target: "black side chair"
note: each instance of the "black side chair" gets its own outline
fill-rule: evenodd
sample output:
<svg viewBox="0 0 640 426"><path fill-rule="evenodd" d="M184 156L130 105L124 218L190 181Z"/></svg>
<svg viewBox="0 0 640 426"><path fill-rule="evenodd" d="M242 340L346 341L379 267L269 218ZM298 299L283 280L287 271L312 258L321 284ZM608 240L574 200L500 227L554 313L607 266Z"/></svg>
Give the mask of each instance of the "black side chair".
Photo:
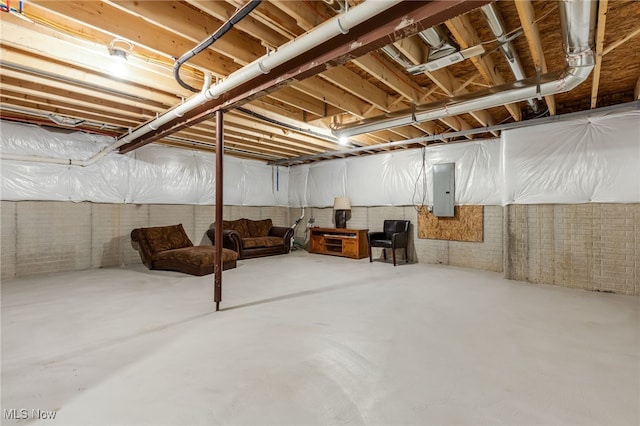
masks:
<svg viewBox="0 0 640 426"><path fill-rule="evenodd" d="M405 248L405 260L408 264L408 254L407 250L408 244L408 233L410 221L406 220L384 220L384 232L368 232L367 236L369 248L369 254L370 262L373 262L371 247L379 247L383 248L383 256L386 261L386 252L384 249L390 248L392 250L393 262L394 266L396 266L396 249Z"/></svg>

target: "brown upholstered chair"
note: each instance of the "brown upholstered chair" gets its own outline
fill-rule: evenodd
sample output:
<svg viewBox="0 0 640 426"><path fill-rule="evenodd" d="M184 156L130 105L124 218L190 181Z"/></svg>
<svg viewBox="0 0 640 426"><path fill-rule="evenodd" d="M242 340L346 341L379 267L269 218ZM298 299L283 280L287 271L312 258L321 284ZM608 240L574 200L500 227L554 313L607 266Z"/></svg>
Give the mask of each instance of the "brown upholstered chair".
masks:
<svg viewBox="0 0 640 426"><path fill-rule="evenodd" d="M410 221L406 220L384 220L382 232L375 232L377 231L368 232L367 236L369 248L369 254L370 262L372 262L372 247L379 247L383 248L383 256L386 261L386 253L385 249L392 249L393 265L396 266L396 249L405 248L405 260L408 264L408 233Z"/></svg>
<svg viewBox="0 0 640 426"><path fill-rule="evenodd" d="M131 238L140 254L143 264L151 269L178 271L197 276L203 276L214 272L215 255L217 248L213 246L193 246L182 225L178 225L138 228L131 231ZM222 254L223 270L235 268L238 255L235 251L222 248Z"/></svg>

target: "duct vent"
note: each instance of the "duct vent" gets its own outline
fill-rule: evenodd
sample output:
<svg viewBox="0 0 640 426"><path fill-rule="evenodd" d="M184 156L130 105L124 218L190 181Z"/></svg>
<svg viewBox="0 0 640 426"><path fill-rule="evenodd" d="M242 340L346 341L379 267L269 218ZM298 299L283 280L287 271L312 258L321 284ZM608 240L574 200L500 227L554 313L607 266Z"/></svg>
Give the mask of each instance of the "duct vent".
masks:
<svg viewBox="0 0 640 426"><path fill-rule="evenodd" d="M465 60L482 54L486 51L482 45L477 45L461 51L450 54L441 58L408 68L407 71L414 75L420 74L426 72L431 72Z"/></svg>

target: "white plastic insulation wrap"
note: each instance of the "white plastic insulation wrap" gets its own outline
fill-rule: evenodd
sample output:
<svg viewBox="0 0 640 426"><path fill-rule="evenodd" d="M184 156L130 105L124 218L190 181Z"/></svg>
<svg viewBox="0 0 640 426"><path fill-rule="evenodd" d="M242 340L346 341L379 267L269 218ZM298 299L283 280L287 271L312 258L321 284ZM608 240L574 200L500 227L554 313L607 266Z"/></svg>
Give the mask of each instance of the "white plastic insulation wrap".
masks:
<svg viewBox="0 0 640 426"><path fill-rule="evenodd" d="M500 204L502 192L500 170L500 159L501 153L500 140L494 139L475 142L428 147L424 149L414 149L354 158L328 161L306 165L292 167L291 175L296 181L307 180L305 195L308 207L332 207L334 196L349 196L352 206L378 206L431 204L433 197L432 177L433 165L456 162L456 204ZM296 197L295 201L300 203L302 190L289 194ZM423 188L426 181L426 194Z"/></svg>
<svg viewBox="0 0 640 426"><path fill-rule="evenodd" d="M346 173L347 165L346 160L335 160L310 164L308 171L306 193L307 204L311 207L324 207L333 206L334 198L340 196L351 196L346 191Z"/></svg>
<svg viewBox="0 0 640 426"><path fill-rule="evenodd" d="M131 160L123 156L107 156L97 163L85 169L80 167L61 164L3 160L1 166L1 195L3 200L82 201L88 200L115 203L125 202L128 191L128 171ZM1 149L3 154L13 154L61 159L71 159L86 160L103 148L113 143L113 138L105 136L87 134L82 132L67 133L48 130L35 126L13 123L0 120Z"/></svg>
<svg viewBox="0 0 640 426"><path fill-rule="evenodd" d="M350 159L346 160L347 172L347 193L350 198L352 205L358 206L375 205L410 205L421 163L421 154L419 150L406 150L395 152ZM419 183L419 189L423 186Z"/></svg>
<svg viewBox="0 0 640 426"><path fill-rule="evenodd" d="M503 204L521 204L560 203L565 204L594 202L635 203L640 202L640 111L612 114L597 114L573 120L507 131L503 132L504 190Z"/></svg>
<svg viewBox="0 0 640 426"><path fill-rule="evenodd" d="M215 156L201 154L190 150L170 149L166 147L150 144L125 155L135 158L134 166L130 172L130 188L131 192L127 202L136 203L141 203L196 204L211 204L215 198Z"/></svg>
<svg viewBox="0 0 640 426"><path fill-rule="evenodd" d="M242 205L253 206L288 205L289 179L288 167L274 166L267 166L256 161L241 160L243 171L243 177L245 186L241 192L244 196ZM227 163L225 163L224 170L227 171ZM227 188L225 184L224 193L226 194ZM225 183L227 179L225 174Z"/></svg>
<svg viewBox="0 0 640 426"><path fill-rule="evenodd" d="M501 171L501 143L499 139L491 139L479 141L429 147L425 149L428 203L423 204L431 204L433 199L433 166L437 164L455 163L455 205L501 205L502 184Z"/></svg>
<svg viewBox="0 0 640 426"><path fill-rule="evenodd" d="M289 207L304 207L309 205L307 198L307 192L309 171L310 165L307 164L289 168Z"/></svg>
<svg viewBox="0 0 640 426"><path fill-rule="evenodd" d="M0 172L2 178L0 188L2 200L83 201L110 203L215 204L215 155L206 153L151 144L124 155L113 152L88 167L41 162L10 160L2 159ZM114 142L113 138L77 132L69 133L51 131L35 126L13 123L0 120L0 146L3 155L24 155L66 159L85 160ZM288 201L289 174L287 168L270 166L258 161L242 160L225 155L224 164L224 204L246 205L287 206Z"/></svg>
<svg viewBox="0 0 640 426"><path fill-rule="evenodd" d="M225 156L224 171L224 203L230 205L313 207L331 207L335 196L349 196L353 206L402 205L432 204L432 165L455 162L455 204L489 205L599 202L640 203L640 111L604 113L503 132L501 139L429 146L423 149L399 150L388 153L321 162L287 168ZM92 165L85 167L3 159L1 163L1 196L3 200L62 200L124 203L213 204L215 200L215 155L150 144L126 155L111 153ZM35 155L41 157L86 159L113 142L111 138L80 133L52 132L39 127L0 121L1 154Z"/></svg>

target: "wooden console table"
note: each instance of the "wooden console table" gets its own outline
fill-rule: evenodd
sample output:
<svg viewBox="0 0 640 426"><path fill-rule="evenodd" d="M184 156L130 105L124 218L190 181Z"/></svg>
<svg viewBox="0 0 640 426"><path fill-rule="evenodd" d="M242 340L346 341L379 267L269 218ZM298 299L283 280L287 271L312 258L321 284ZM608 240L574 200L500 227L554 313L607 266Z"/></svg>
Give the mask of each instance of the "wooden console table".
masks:
<svg viewBox="0 0 640 426"><path fill-rule="evenodd" d="M360 259L368 257L367 229L326 228L310 228L311 235L310 238L310 252L315 253L333 255L347 257L355 259Z"/></svg>

